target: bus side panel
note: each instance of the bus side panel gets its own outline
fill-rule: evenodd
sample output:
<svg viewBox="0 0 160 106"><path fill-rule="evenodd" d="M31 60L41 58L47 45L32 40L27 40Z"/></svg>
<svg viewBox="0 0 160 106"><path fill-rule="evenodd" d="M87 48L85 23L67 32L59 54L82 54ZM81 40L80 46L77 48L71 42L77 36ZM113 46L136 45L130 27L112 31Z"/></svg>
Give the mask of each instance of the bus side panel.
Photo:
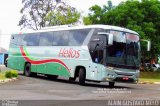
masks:
<svg viewBox="0 0 160 106"><path fill-rule="evenodd" d="M24 71L25 63L26 62L20 51L20 48L18 48L18 52L17 65L18 70L23 71Z"/></svg>
<svg viewBox="0 0 160 106"><path fill-rule="evenodd" d="M65 58L66 54L62 55L62 53L58 59L58 57L61 50L61 47L43 47L43 49L40 47L23 47L23 49L25 53L27 58L28 58L33 61L32 62L28 61L26 61L25 57L22 54L20 48L14 48L14 51L16 51L16 55L14 54L9 60L9 67L11 68L15 68L16 65L16 69L19 70L23 71L25 66L25 62L29 62L31 63L31 71L34 72L46 74L63 76L64 77L74 77L75 73L76 66L81 66L85 67L86 71L86 79L93 80L102 80L101 77L101 72L102 74L101 68L101 64L100 67L97 63L93 63L88 50L84 50L79 47L73 47L71 48L75 48L72 50L80 51L79 54L80 55L79 58ZM64 64L56 62L51 61L49 62L38 64L32 63L34 60L34 62L37 61L50 60L52 59L56 59L64 63ZM63 47L63 50L69 50L71 47ZM65 64L66 66L66 67L64 66ZM46 54L47 53L49 54Z"/></svg>
<svg viewBox="0 0 160 106"><path fill-rule="evenodd" d="M9 56L8 62L7 63L7 67L13 69L17 69L17 67L15 67L17 64L16 60L15 62L16 58L15 56Z"/></svg>
<svg viewBox="0 0 160 106"><path fill-rule="evenodd" d="M74 59L70 59L71 69L71 76L74 77L76 67L79 66L81 66L85 68L86 72L86 78L87 80L102 81L102 77L101 76L103 71L100 70L103 70L104 66L100 64L92 62L91 56L90 55L89 50L87 50L81 49L80 56L81 54L80 58Z"/></svg>
<svg viewBox="0 0 160 106"><path fill-rule="evenodd" d="M40 73L53 75L57 75L65 77L70 77L70 75L67 69L63 66L57 63L48 63L44 64L36 65L37 67L37 72Z"/></svg>
<svg viewBox="0 0 160 106"><path fill-rule="evenodd" d="M18 70L17 63L18 61L17 60L18 54L17 56L18 52L18 48L17 47L13 47L9 49L9 54L10 52L7 64L7 67Z"/></svg>
<svg viewBox="0 0 160 106"><path fill-rule="evenodd" d="M106 75L102 75L104 72L104 66L100 64L94 63L93 64L92 60L86 60L88 59L85 60L77 59L75 63L75 60L70 60L70 64L74 65L71 67L71 77L73 77L75 73L76 66L81 66L85 68L86 74L86 79L88 80L99 81L103 81L103 77L107 75L105 74Z"/></svg>
<svg viewBox="0 0 160 106"><path fill-rule="evenodd" d="M9 52L10 50L9 54L10 52L7 63L8 66L7 67L21 71L24 71L25 60L21 54L20 51L19 47L14 47L10 48Z"/></svg>
<svg viewBox="0 0 160 106"><path fill-rule="evenodd" d="M66 77L70 77L70 71L68 67L69 62L68 58L67 60L65 59L58 58L58 56L59 50L54 47L21 47L19 51L21 56L19 56L21 61L19 61L19 64L21 64L19 68L24 70L25 62L27 62L31 63L31 72L35 72L44 74L57 75L63 76Z"/></svg>

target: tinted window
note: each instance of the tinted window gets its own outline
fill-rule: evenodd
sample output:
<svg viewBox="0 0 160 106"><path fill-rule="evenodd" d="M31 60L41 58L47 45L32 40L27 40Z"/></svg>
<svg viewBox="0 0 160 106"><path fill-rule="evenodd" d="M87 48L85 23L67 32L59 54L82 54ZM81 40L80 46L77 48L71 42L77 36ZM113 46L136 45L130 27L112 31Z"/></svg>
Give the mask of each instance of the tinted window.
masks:
<svg viewBox="0 0 160 106"><path fill-rule="evenodd" d="M40 33L40 35L39 46L52 46L53 44L53 32L44 32Z"/></svg>
<svg viewBox="0 0 160 106"><path fill-rule="evenodd" d="M77 30L70 30L68 36L69 34L69 45L71 46L75 46L82 45L83 42L88 34L90 30L91 29L81 29Z"/></svg>
<svg viewBox="0 0 160 106"><path fill-rule="evenodd" d="M82 45L82 44L84 40L88 34L90 30L91 29L77 29L79 30L75 30L61 31L53 32L53 45L58 46L75 46Z"/></svg>
<svg viewBox="0 0 160 106"><path fill-rule="evenodd" d="M11 38L10 44L13 45L17 45L18 37L18 35L12 35Z"/></svg>
<svg viewBox="0 0 160 106"><path fill-rule="evenodd" d="M33 33L28 34L18 35L18 38L14 37L14 39L12 39L12 43L17 44L17 42L19 46L78 46L83 44L83 42L88 34L90 30L91 29L78 29L76 30L71 30L59 31L49 32ZM15 39L17 40L14 40Z"/></svg>
<svg viewBox="0 0 160 106"><path fill-rule="evenodd" d="M35 33L33 34L25 34L25 36L23 38L23 43L28 46L38 46L39 44L39 33Z"/></svg>
<svg viewBox="0 0 160 106"><path fill-rule="evenodd" d="M56 31L58 32L53 32L53 45L58 46L67 46L69 41L68 34L64 31L58 31L60 32Z"/></svg>
<svg viewBox="0 0 160 106"><path fill-rule="evenodd" d="M26 40L25 42L24 39L25 35L19 35L18 40L18 45L21 46L26 46L27 44Z"/></svg>

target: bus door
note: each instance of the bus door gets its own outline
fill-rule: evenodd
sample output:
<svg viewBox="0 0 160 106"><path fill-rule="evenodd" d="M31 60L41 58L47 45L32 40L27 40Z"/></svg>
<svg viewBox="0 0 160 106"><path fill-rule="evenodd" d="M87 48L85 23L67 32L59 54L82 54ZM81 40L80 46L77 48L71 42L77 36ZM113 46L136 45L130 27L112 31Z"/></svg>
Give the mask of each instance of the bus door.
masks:
<svg viewBox="0 0 160 106"><path fill-rule="evenodd" d="M96 76L96 79L100 79L102 75L101 74L102 65L105 65L106 63L105 55L106 53L106 45L107 41L105 40L107 40L107 36L105 35L96 35L92 36L92 37L89 44L90 54L93 62L97 64L93 66L95 67L92 67L92 70L97 70L95 73L93 77L95 78Z"/></svg>
<svg viewBox="0 0 160 106"><path fill-rule="evenodd" d="M97 35L93 36L91 40L89 45L90 51L90 52L92 59L93 62L105 65L105 60L106 48L105 50L107 36L105 35Z"/></svg>

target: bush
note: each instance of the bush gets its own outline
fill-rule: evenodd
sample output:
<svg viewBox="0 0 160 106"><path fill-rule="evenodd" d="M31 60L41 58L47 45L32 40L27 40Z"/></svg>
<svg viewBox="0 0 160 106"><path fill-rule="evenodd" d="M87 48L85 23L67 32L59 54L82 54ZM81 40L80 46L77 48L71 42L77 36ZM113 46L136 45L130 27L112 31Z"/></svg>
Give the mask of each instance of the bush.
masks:
<svg viewBox="0 0 160 106"><path fill-rule="evenodd" d="M18 72L16 70L12 70L10 71L6 71L5 73L5 77L8 78L18 77Z"/></svg>
<svg viewBox="0 0 160 106"><path fill-rule="evenodd" d="M6 71L5 73L5 77L8 78L12 78L12 74L11 71Z"/></svg>
<svg viewBox="0 0 160 106"><path fill-rule="evenodd" d="M16 70L12 70L11 73L12 73L12 77L18 77L18 72Z"/></svg>
<svg viewBox="0 0 160 106"><path fill-rule="evenodd" d="M5 78L4 74L0 73L0 80Z"/></svg>

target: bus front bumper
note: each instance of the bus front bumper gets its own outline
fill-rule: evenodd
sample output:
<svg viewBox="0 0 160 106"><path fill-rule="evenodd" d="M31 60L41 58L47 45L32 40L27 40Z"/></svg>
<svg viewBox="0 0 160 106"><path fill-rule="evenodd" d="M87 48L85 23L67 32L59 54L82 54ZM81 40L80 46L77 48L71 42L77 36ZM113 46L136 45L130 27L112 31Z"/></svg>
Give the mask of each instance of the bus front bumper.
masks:
<svg viewBox="0 0 160 106"><path fill-rule="evenodd" d="M108 73L106 77L102 79L105 81L110 82L120 82L133 83L137 83L138 81L139 76L139 72L137 72L130 74L125 74L127 73L123 74L123 72L120 74L115 73L117 72L111 72L113 73Z"/></svg>

